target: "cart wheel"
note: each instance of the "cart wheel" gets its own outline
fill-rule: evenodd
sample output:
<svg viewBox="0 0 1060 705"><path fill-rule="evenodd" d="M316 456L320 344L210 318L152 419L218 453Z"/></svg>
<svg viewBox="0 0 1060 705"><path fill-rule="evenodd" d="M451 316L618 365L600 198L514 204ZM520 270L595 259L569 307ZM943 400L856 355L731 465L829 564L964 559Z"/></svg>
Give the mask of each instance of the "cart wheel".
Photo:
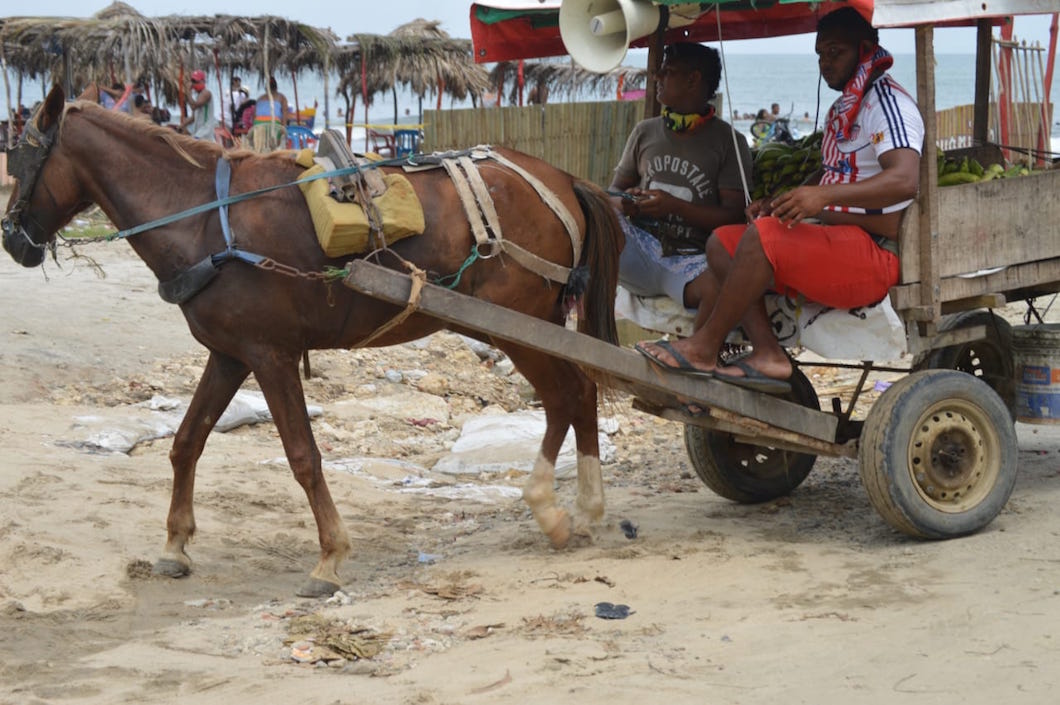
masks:
<svg viewBox="0 0 1060 705"><path fill-rule="evenodd" d="M685 445L693 467L706 486L722 497L741 503L763 502L788 494L808 476L816 460L815 455L737 442L732 434L709 430L699 426L685 425ZM783 398L814 410L820 411L819 401L812 385L800 369L796 367L792 377L792 392Z"/></svg>
<svg viewBox="0 0 1060 705"><path fill-rule="evenodd" d="M1016 414L1015 366L1012 350L1012 327L1007 321L987 310L977 310L964 312L945 317L939 327L940 331L954 330L980 325L986 326L987 338L979 340L932 350L914 364L913 370L932 369L946 369L962 371L980 378L996 391L1009 410L1010 416L1015 420Z"/></svg>
<svg viewBox="0 0 1060 705"><path fill-rule="evenodd" d="M864 426L859 453L859 472L871 502L888 524L904 533L921 538L949 538L972 533L987 525L1003 509L1015 484L1017 467L1017 441L1013 422L1002 400L986 383L970 375L952 370L927 370L911 374L888 388L871 408Z"/></svg>

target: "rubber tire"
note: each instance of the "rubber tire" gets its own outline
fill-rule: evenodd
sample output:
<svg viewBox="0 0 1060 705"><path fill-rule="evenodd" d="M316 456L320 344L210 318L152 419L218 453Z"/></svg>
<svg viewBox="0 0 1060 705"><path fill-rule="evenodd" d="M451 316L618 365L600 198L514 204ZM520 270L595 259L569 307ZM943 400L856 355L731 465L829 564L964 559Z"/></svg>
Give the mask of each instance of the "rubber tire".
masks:
<svg viewBox="0 0 1060 705"><path fill-rule="evenodd" d="M913 373L888 388L873 405L866 420L859 448L859 473L872 505L890 526L912 537L932 539L952 538L976 532L990 523L1004 507L1015 485L1018 465L1018 448L1014 424L1003 401L985 382L971 375L953 370L927 370ZM942 449L959 451L958 458L967 458L954 473L935 460ZM915 468L927 469L915 474Z"/></svg>
<svg viewBox="0 0 1060 705"><path fill-rule="evenodd" d="M732 434L709 430L699 426L686 425L684 434L687 453L697 474L707 487L722 497L740 503L755 503L767 501L787 495L804 481L814 466L817 456L737 442ZM782 398L820 412L819 401L813 386L800 369L796 367L791 378L792 392Z"/></svg>
<svg viewBox="0 0 1060 705"><path fill-rule="evenodd" d="M929 351L914 364L913 370L932 369L957 370L971 374L983 380L999 395L1008 408L1012 419L1016 418L1015 362L1013 355L1012 327L1009 322L987 310L974 310L946 316L939 325L940 332L981 325L985 326L987 335L985 339L945 347Z"/></svg>

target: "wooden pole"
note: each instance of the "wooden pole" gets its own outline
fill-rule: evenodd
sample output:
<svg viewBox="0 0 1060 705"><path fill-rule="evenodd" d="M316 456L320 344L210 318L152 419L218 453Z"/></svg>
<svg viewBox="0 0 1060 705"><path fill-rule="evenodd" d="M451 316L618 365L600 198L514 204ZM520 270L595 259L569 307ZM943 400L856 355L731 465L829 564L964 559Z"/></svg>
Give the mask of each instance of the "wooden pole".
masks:
<svg viewBox="0 0 1060 705"><path fill-rule="evenodd" d="M662 63L665 44L665 34L669 21L669 8L666 4L658 7L660 15L659 25L650 37L648 45L648 52L644 118L657 117L661 111L661 107L657 99L655 84L655 76Z"/></svg>
<svg viewBox="0 0 1060 705"><path fill-rule="evenodd" d="M294 107L296 124L300 126L301 122L299 106L300 105L299 101L297 85L296 71L292 68L291 74L293 85L293 91L295 103ZM283 119L287 118L285 115Z"/></svg>
<svg viewBox="0 0 1060 705"><path fill-rule="evenodd" d="M329 98L330 92L329 85L330 63L330 52L325 57L324 88L324 129L330 129L330 115Z"/></svg>
<svg viewBox="0 0 1060 705"><path fill-rule="evenodd" d="M979 19L977 26L977 37L974 110L972 134L972 145L984 145L988 141L989 129L989 107L991 58L992 25L990 19Z"/></svg>
<svg viewBox="0 0 1060 705"><path fill-rule="evenodd" d="M938 242L937 161L934 156L937 140L933 39L933 26L921 25L915 28L916 52L917 99L924 123L924 155L920 161L920 183L918 235L919 244L920 286L920 297L917 315L921 335L930 337L936 335L936 327L941 314L938 258L939 254Z"/></svg>

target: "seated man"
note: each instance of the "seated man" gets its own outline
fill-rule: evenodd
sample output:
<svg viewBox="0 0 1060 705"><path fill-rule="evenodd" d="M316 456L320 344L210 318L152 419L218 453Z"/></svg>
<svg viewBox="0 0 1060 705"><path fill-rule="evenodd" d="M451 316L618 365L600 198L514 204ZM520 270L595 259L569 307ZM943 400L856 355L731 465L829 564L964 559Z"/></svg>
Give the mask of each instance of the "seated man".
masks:
<svg viewBox="0 0 1060 705"><path fill-rule="evenodd" d="M647 343L637 348L662 368L693 374L712 374L713 378L760 391L783 394L790 390L792 363L778 343L766 317L762 295L768 289L842 309L878 303L898 280L897 238L902 212L917 194L924 126L914 100L885 71L892 65L891 55L879 46L877 32L854 8L846 7L826 15L818 22L816 48L821 76L831 89L843 92L829 111L823 143L823 170L816 184L800 186L775 198L767 197L748 206L751 225L718 228L708 242L709 281L692 337L672 343ZM728 366L719 366L718 355L729 332L740 322L754 349L750 356Z"/></svg>
<svg viewBox="0 0 1060 705"><path fill-rule="evenodd" d="M666 295L688 309L699 305L706 261L702 254L707 235L722 224L744 222L744 185L750 188L752 160L745 138L717 116L711 103L722 75L719 54L713 49L694 43L676 43L667 47L655 81L659 102L665 106L661 116L639 122L631 133L611 184L611 192L624 191L617 204L632 221L621 219L627 240L620 261L620 283L634 294L649 296Z"/></svg>

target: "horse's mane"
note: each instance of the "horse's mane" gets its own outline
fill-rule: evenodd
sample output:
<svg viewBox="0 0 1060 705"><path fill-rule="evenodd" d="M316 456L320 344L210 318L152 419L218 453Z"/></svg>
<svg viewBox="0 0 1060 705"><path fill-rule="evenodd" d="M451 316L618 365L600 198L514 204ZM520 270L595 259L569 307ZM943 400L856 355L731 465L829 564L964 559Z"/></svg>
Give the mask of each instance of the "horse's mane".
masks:
<svg viewBox="0 0 1060 705"><path fill-rule="evenodd" d="M231 149L227 153L217 143L206 140L199 140L179 133L175 129L136 118L125 112L117 110L109 110L98 104L85 101L73 101L66 104L63 114L64 118L69 111L80 110L92 118L101 118L119 123L122 129L134 131L151 138L156 138L168 145L184 160L200 169L206 169L208 164L214 163L223 153L234 164L250 157L272 161L279 160L288 165L295 162L291 158L291 153L283 149L267 154L260 154L245 148Z"/></svg>
<svg viewBox="0 0 1060 705"><path fill-rule="evenodd" d="M100 117L117 122L125 130L138 132L149 137L160 139L168 145L187 162L199 168L205 168L205 164L211 164L219 157L222 150L219 144L206 140L200 140L181 134L170 128L137 118L127 113L106 109L99 105L88 101L76 100L65 105L64 113L71 111L81 111L91 117ZM239 149L227 152L228 158L233 161L252 156L263 156L267 158L274 155L260 155L248 149Z"/></svg>
<svg viewBox="0 0 1060 705"><path fill-rule="evenodd" d="M198 158L214 156L219 147L180 134L171 129L132 116L121 111L109 110L90 102L78 100L67 104L64 110L64 119L67 113L74 111L84 112L87 116L102 117L117 122L124 129L130 132L137 132L163 141L186 161L201 169L205 166Z"/></svg>

